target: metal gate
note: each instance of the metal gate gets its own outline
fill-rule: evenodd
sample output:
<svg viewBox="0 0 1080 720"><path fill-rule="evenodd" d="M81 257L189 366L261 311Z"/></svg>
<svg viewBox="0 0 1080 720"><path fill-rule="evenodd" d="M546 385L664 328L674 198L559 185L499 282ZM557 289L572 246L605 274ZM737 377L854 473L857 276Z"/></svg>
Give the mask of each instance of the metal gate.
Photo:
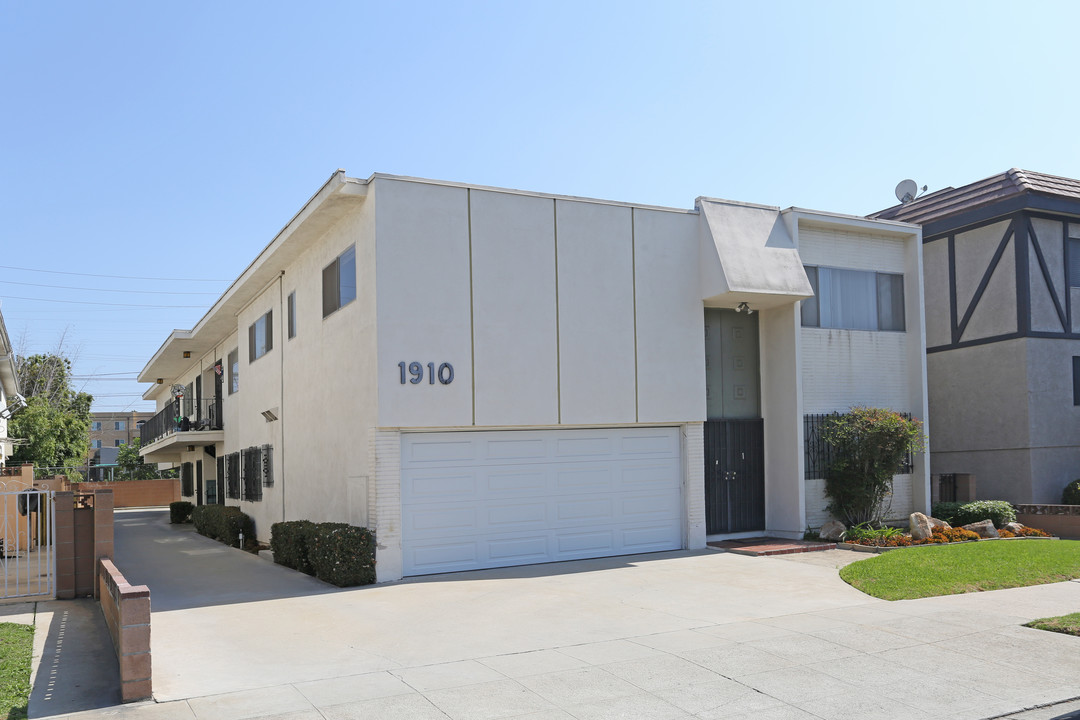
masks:
<svg viewBox="0 0 1080 720"><path fill-rule="evenodd" d="M764 460L763 419L748 420L725 420L707 421L704 425L706 530L710 534L758 531L765 529Z"/></svg>
<svg viewBox="0 0 1080 720"><path fill-rule="evenodd" d="M43 490L0 491L0 568L2 572L2 598L45 596L54 597L56 588L55 549L54 525L55 521L54 492Z"/></svg>

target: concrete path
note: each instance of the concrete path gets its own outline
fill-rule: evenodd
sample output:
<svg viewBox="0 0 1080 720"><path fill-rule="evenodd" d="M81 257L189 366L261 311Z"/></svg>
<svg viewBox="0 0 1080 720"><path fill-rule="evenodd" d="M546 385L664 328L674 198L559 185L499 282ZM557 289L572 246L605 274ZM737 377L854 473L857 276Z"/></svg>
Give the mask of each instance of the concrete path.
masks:
<svg viewBox="0 0 1080 720"><path fill-rule="evenodd" d="M1080 639L1021 627L1026 620L1080 610L1080 582L893 603L868 598L839 580L835 567L858 557L846 551L755 558L714 551L670 553L438 576L343 591L167 524L166 512L117 513L117 564L131 582L151 585L155 702L111 708L70 717L208 718L212 720L338 718L757 718L909 718L935 713L957 718L990 718L1080 696Z"/></svg>

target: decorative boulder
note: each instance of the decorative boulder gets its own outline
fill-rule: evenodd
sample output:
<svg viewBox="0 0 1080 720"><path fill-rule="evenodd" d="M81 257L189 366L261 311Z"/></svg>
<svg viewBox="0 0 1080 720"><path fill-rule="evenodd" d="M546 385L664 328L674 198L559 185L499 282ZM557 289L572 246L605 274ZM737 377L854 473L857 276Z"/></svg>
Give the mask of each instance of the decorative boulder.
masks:
<svg viewBox="0 0 1080 720"><path fill-rule="evenodd" d="M909 517L909 523L912 540L922 540L930 537L932 530L931 518L919 512L914 512Z"/></svg>
<svg viewBox="0 0 1080 720"><path fill-rule="evenodd" d="M1020 523L1016 522L1011 522L1005 525L1004 529L1009 531L1016 535L1019 535L1025 526Z"/></svg>
<svg viewBox="0 0 1080 720"><path fill-rule="evenodd" d="M963 529L969 530L974 532L982 538L996 538L1000 536L995 528L992 520L987 519L979 522L964 525Z"/></svg>
<svg viewBox="0 0 1080 720"><path fill-rule="evenodd" d="M947 529L951 529L951 525L945 521L932 517L929 518L930 525L932 529L937 528Z"/></svg>
<svg viewBox="0 0 1080 720"><path fill-rule="evenodd" d="M829 520L822 525L819 531L819 536L822 540L835 541L840 540L847 529L844 524L836 520Z"/></svg>

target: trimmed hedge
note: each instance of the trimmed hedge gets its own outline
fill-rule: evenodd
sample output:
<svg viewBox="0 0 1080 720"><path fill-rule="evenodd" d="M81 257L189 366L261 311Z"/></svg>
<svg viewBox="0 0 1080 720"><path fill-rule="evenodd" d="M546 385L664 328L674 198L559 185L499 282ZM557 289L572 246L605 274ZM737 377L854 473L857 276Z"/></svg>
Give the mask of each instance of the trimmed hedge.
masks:
<svg viewBox="0 0 1080 720"><path fill-rule="evenodd" d="M199 533L212 539L218 540L232 547L240 547L239 535L242 531L245 541L245 545L253 545L257 542L255 532L254 520L235 506L209 505L203 505L195 508L192 514L195 530Z"/></svg>
<svg viewBox="0 0 1080 720"><path fill-rule="evenodd" d="M309 552L316 525L309 520L299 520L274 523L271 528L271 539L270 543L275 563L281 564L292 569L311 575L315 573L309 560Z"/></svg>
<svg viewBox="0 0 1080 720"><path fill-rule="evenodd" d="M191 521L193 506L192 502L184 501L171 502L169 506L170 514L170 524L183 524Z"/></svg>
<svg viewBox="0 0 1080 720"><path fill-rule="evenodd" d="M1062 504L1069 505L1080 505L1080 478L1068 484L1064 489L1062 495Z"/></svg>
<svg viewBox="0 0 1080 720"><path fill-rule="evenodd" d="M965 503L943 502L934 504L932 510L933 517L943 520L953 526L960 526L985 520L992 520L995 528L1001 529L1007 524L1016 520L1016 511L1008 501L992 500L982 500Z"/></svg>
<svg viewBox="0 0 1080 720"><path fill-rule="evenodd" d="M305 520L274 523L271 532L271 545L276 563L313 575L325 582L341 587L371 584L375 582L375 540L370 530L342 523L314 523Z"/></svg>

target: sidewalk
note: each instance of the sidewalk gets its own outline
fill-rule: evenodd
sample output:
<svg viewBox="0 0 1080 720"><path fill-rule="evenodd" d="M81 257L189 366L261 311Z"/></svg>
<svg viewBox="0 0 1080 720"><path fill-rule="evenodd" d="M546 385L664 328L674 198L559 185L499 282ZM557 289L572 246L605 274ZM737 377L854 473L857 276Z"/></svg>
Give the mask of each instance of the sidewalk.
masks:
<svg viewBox="0 0 1080 720"><path fill-rule="evenodd" d="M117 514L117 562L128 578L151 585L155 696L158 701L91 711L70 717L198 718L215 720L337 718L739 718L831 719L844 717L911 718L933 713L969 719L997 717L1080 696L1080 639L1021 627L1026 620L1080 610L1080 582L898 602L871 599L838 580L836 566L863 557L841 550L757 558L716 551L679 552L437 576L351 590L338 590L161 522L161 514ZM1070 711L1067 705L1018 716L1041 720ZM182 587L175 577L199 578L196 587ZM215 593L228 604L213 604Z"/></svg>

